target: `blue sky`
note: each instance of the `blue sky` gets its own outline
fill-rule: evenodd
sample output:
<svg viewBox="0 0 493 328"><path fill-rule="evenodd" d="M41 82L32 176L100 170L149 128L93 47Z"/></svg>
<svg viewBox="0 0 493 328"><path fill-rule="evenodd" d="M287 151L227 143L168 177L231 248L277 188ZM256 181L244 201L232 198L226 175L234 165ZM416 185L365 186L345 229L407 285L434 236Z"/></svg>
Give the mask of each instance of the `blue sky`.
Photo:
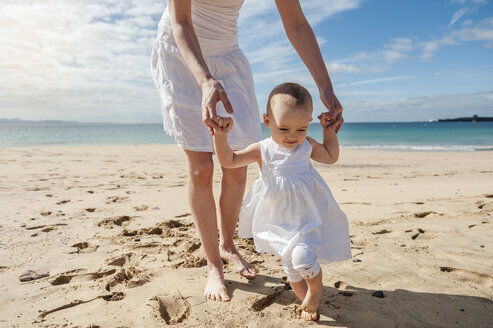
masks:
<svg viewBox="0 0 493 328"><path fill-rule="evenodd" d="M490 0L301 0L302 7L315 32L338 97L344 107L344 115L347 122L384 121L421 121L436 118L474 115L493 116L493 5ZM38 120L53 119L92 122L161 122L159 99L150 75L149 58L159 19L166 3L162 0L114 0L89 1L64 0L28 1L4 0L0 5L0 117ZM313 81L284 34L273 0L245 0L239 19L240 45L252 65L260 111L264 111L266 98L273 86L287 80L299 82L308 87L315 100L315 114L323 110Z"/></svg>

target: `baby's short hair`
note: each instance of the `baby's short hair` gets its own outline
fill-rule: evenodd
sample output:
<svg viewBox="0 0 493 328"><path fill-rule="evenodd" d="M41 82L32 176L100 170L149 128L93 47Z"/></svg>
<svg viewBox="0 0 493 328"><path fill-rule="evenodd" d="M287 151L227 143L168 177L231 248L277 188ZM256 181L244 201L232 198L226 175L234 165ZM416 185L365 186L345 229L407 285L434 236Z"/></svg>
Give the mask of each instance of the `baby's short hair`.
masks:
<svg viewBox="0 0 493 328"><path fill-rule="evenodd" d="M268 99L267 106L267 115L271 116L272 110L272 98L278 95L281 97L277 97L282 102L289 105L293 105L297 107L304 108L311 112L313 109L312 98L308 90L299 84L290 82L286 82L279 85L274 88L271 92Z"/></svg>

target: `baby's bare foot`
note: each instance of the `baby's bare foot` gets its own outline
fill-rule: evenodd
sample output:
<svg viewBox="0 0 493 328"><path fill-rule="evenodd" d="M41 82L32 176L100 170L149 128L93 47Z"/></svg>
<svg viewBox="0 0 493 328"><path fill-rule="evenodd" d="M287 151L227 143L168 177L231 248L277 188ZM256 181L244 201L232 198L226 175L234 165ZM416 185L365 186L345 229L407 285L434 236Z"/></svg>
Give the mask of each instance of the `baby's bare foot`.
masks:
<svg viewBox="0 0 493 328"><path fill-rule="evenodd" d="M240 274L241 275L250 280L256 279L257 273L255 267L251 264L246 261L241 255L236 248L237 247L232 246L231 248L227 249L223 247L220 247L220 254L223 259L232 263Z"/></svg>
<svg viewBox="0 0 493 328"><path fill-rule="evenodd" d="M314 321L318 319L317 311L319 304L321 295L321 291L314 292L309 290L306 295L301 307L302 311L301 316L304 319L308 321Z"/></svg>
<svg viewBox="0 0 493 328"><path fill-rule="evenodd" d="M224 282L222 271L216 267L211 265L209 269L208 281L204 291L204 295L207 299L220 301L227 302L231 300L227 292Z"/></svg>

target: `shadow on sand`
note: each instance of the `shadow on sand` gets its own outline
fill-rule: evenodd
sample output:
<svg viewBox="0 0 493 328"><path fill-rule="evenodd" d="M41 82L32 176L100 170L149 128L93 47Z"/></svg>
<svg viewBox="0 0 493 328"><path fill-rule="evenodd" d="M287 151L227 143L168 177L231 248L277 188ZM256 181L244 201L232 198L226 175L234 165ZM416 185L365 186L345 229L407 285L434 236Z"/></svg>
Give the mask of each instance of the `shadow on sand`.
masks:
<svg viewBox="0 0 493 328"><path fill-rule="evenodd" d="M405 289L383 290L384 298L379 298L372 296L375 290L352 286L341 283L336 284L339 288L332 286L324 286L319 310L320 318L318 325L334 327L452 327L493 327L493 300L481 297L410 291ZM263 275L259 275L255 280L246 283L235 281L228 281L227 286L231 296L237 288L259 296L252 304L253 311L262 311L273 304L278 304L284 307L300 303L287 283L282 279Z"/></svg>

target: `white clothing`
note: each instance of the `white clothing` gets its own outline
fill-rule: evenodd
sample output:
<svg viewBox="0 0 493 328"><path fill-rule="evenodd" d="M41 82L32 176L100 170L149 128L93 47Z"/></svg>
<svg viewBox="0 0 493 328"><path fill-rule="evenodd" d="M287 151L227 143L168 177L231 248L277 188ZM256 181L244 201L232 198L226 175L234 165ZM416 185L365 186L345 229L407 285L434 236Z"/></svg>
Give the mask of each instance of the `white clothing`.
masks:
<svg viewBox="0 0 493 328"><path fill-rule="evenodd" d="M238 236L248 238L253 236L257 251L277 254L283 258L291 256L292 250L296 245L304 245L315 253L320 263L327 263L351 258L350 242L347 218L338 205L325 181L312 166L310 160L312 149L311 144L306 140L301 144L290 150L275 143L270 137L261 141L260 145L262 162L260 178L255 181L245 200L240 213L238 232Z"/></svg>
<svg viewBox="0 0 493 328"><path fill-rule="evenodd" d="M237 25L238 16L243 0L192 0L192 21L201 49L205 61L213 77L221 82L233 107L234 128L228 136L232 149L239 150L261 139L259 110L254 90L253 78L248 60L238 46ZM202 120L201 105L202 96L201 91L192 73L183 58L172 35L171 22L169 10L167 7L160 22L151 57L151 70L154 82L158 90L162 106L164 129L168 135L174 136L178 145L186 150L213 152L213 140ZM230 116L225 110L223 104L219 101L216 108L218 116Z"/></svg>
<svg viewBox="0 0 493 328"><path fill-rule="evenodd" d="M304 279L309 279L313 278L319 274L321 270L320 264L318 262L317 257L312 250L308 247L304 245L296 245L291 252L292 253L288 252L289 256L285 255L282 259L282 265L283 269L287 276L289 282L296 282L300 281Z"/></svg>

